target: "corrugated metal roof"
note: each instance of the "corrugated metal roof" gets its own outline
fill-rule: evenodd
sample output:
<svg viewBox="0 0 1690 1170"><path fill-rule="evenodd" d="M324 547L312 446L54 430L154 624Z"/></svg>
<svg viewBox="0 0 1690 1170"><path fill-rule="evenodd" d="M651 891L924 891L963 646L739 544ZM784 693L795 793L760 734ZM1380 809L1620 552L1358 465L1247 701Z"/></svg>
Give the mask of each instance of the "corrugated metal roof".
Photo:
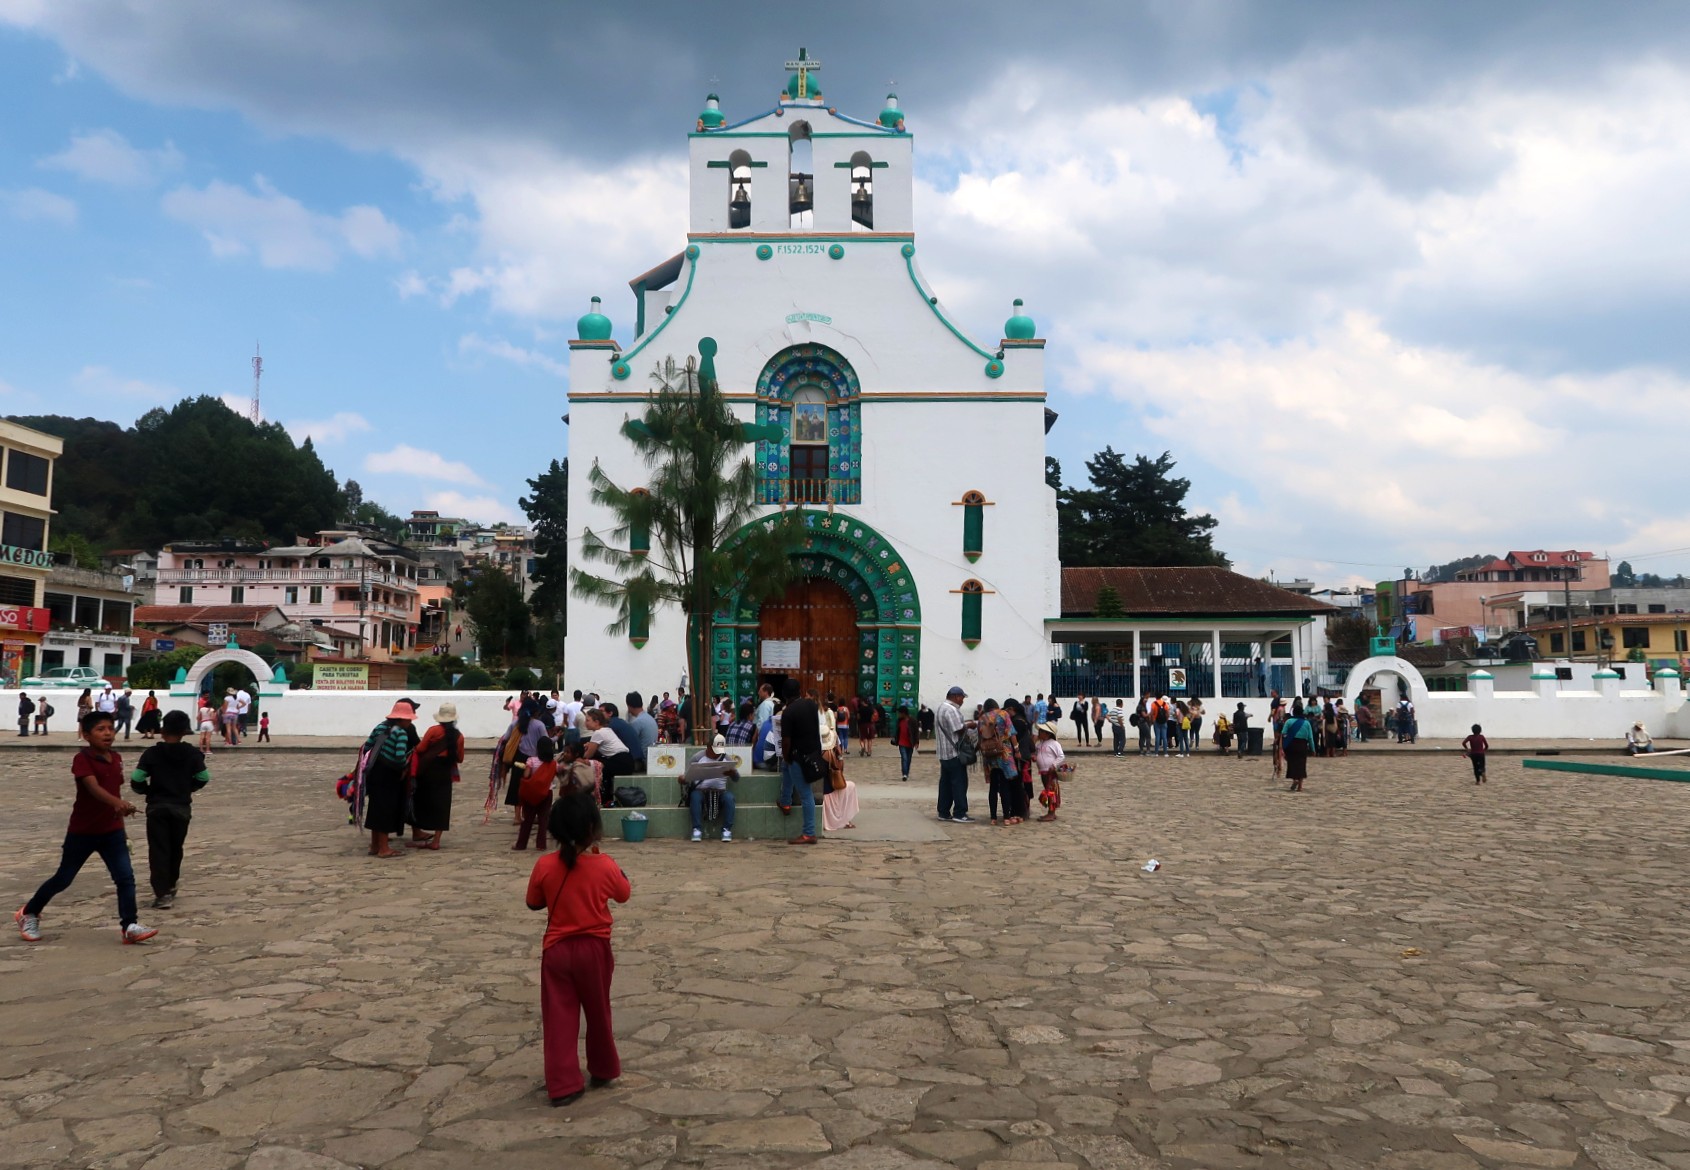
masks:
<svg viewBox="0 0 1690 1170"><path fill-rule="evenodd" d="M1061 609L1063 617L1087 617L1093 614L1098 593L1106 585L1113 586L1126 616L1297 615L1337 612L1337 607L1288 591L1263 581L1219 567L1064 567L1061 576Z"/></svg>

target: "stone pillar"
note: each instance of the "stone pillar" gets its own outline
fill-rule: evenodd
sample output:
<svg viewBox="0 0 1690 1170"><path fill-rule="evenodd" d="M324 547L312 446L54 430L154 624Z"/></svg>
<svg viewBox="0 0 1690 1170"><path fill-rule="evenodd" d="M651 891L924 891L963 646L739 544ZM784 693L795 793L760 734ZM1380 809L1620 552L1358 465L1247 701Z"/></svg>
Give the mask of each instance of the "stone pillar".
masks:
<svg viewBox="0 0 1690 1170"><path fill-rule="evenodd" d="M1671 709L1683 702L1682 680L1676 668L1666 667L1654 672L1654 689L1664 697L1666 708Z"/></svg>
<svg viewBox="0 0 1690 1170"><path fill-rule="evenodd" d="M1618 699L1620 695L1621 680L1618 672L1605 668L1594 672L1593 679L1598 693L1604 699Z"/></svg>
<svg viewBox="0 0 1690 1170"><path fill-rule="evenodd" d="M1490 673L1481 669L1473 671L1467 676L1468 692L1477 699L1488 700L1494 697L1494 676Z"/></svg>
<svg viewBox="0 0 1690 1170"><path fill-rule="evenodd" d="M1543 699L1555 699L1558 695L1558 682L1552 668L1540 667L1533 672L1530 679L1531 688L1536 697Z"/></svg>
<svg viewBox="0 0 1690 1170"><path fill-rule="evenodd" d="M1132 673L1133 695L1135 701L1142 697L1141 654L1142 656L1141 631L1135 627L1133 631L1133 652Z"/></svg>
<svg viewBox="0 0 1690 1170"><path fill-rule="evenodd" d="M1213 694L1217 700L1223 697L1222 676L1221 677L1222 665L1221 658L1222 644L1220 631L1217 626L1211 632L1212 672Z"/></svg>
<svg viewBox="0 0 1690 1170"><path fill-rule="evenodd" d="M1293 627L1290 632L1290 636L1292 651L1292 672L1291 695L1299 695L1303 693L1302 685L1303 681L1302 670L1302 627Z"/></svg>

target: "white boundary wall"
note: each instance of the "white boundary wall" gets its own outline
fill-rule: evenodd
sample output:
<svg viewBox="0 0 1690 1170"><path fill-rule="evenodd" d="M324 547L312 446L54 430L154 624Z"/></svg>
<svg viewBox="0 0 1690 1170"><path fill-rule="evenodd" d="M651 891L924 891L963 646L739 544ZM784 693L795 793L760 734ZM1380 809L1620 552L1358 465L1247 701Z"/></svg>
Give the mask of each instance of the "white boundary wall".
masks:
<svg viewBox="0 0 1690 1170"><path fill-rule="evenodd" d="M271 733L276 740L309 737L363 737L388 714L397 698L409 698L418 702L418 730L428 727L442 701L455 703L459 714L458 727L469 739L492 738L502 735L511 718L503 706L517 691L409 691L321 692L297 690L260 697L260 707L271 716ZM78 689L31 689L30 697L38 702L42 694L48 695L56 711L51 726L54 735L73 730ZM0 736L16 724L18 691L0 691L0 713L8 722L0 725ZM162 711L177 709L193 714L192 699L158 693ZM139 707L146 691L133 695L139 719Z"/></svg>

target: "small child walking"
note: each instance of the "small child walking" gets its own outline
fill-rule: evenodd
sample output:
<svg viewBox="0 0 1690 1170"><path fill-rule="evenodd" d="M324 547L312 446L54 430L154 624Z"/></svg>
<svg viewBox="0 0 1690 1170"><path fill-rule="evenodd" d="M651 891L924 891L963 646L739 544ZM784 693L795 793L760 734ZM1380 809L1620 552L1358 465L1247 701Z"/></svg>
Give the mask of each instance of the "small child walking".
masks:
<svg viewBox="0 0 1690 1170"><path fill-rule="evenodd" d="M1038 741L1034 750L1034 764L1041 778L1042 788L1039 799L1046 809L1045 813L1037 819L1042 822L1055 821L1061 802L1061 789L1058 772L1065 760L1065 754L1057 738L1059 730L1054 723L1046 722L1038 726Z"/></svg>
<svg viewBox="0 0 1690 1170"><path fill-rule="evenodd" d="M203 752L182 740L191 730L191 720L185 711L173 710L163 716L160 742L145 749L129 779L134 790L146 797L146 817L150 884L154 894L153 909L169 909L174 904L192 812L192 795L211 781Z"/></svg>
<svg viewBox="0 0 1690 1170"><path fill-rule="evenodd" d="M123 777L121 756L111 748L116 736L114 713L90 711L79 722L79 732L88 744L75 755L71 766L76 792L58 869L14 915L22 940L32 943L42 941L39 917L53 897L70 886L89 857L98 852L116 886L121 941L126 944L142 943L158 933L138 923L136 887L123 820L138 810L122 796Z"/></svg>
<svg viewBox="0 0 1690 1170"><path fill-rule="evenodd" d="M1486 783L1486 754L1488 750L1488 741L1482 733L1481 725L1475 723L1471 729L1472 733L1462 741L1462 746L1471 761L1476 784Z"/></svg>
<svg viewBox="0 0 1690 1170"><path fill-rule="evenodd" d="M547 847L547 824L553 803L553 790L558 771L555 759L554 741L548 737L539 737L536 746L536 755L520 765L522 772L518 793L518 807L520 815L520 829L513 851L521 851L527 848L531 831L537 830L536 847L543 852Z"/></svg>
<svg viewBox="0 0 1690 1170"><path fill-rule="evenodd" d="M259 733L256 742L270 742L270 736L269 732L270 722L269 716L267 712L263 712L260 717L259 724Z"/></svg>
<svg viewBox="0 0 1690 1170"><path fill-rule="evenodd" d="M596 802L586 794L572 789L556 800L550 815L550 829L560 848L535 862L525 900L531 910L548 910L548 925L544 936L541 977L543 1050L547 1093L554 1108L579 1101L587 1087L603 1087L621 1076L611 1019L610 988L615 963L609 940L613 923L608 903L626 903L631 895L630 880L617 863L599 850L603 822ZM585 1014L588 1082L583 1082L577 1047Z"/></svg>

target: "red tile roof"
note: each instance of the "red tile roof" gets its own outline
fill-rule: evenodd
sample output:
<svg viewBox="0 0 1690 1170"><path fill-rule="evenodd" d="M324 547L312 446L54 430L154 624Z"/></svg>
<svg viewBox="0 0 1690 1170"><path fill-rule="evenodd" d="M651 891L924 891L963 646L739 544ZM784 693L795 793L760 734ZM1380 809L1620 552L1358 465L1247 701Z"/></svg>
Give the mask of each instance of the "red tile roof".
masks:
<svg viewBox="0 0 1690 1170"><path fill-rule="evenodd" d="M1538 549L1540 550L1510 551L1505 558L1515 566L1562 566L1572 564L1578 564L1597 559L1593 552L1573 550L1556 551ZM1540 556L1547 558L1542 560L1535 559Z"/></svg>
<svg viewBox="0 0 1690 1170"><path fill-rule="evenodd" d="M1074 567L1061 570L1061 611L1063 617L1084 617L1093 614L1097 595L1106 584L1114 588L1126 616L1303 615L1337 611L1335 606L1290 592L1255 578L1217 567Z"/></svg>

